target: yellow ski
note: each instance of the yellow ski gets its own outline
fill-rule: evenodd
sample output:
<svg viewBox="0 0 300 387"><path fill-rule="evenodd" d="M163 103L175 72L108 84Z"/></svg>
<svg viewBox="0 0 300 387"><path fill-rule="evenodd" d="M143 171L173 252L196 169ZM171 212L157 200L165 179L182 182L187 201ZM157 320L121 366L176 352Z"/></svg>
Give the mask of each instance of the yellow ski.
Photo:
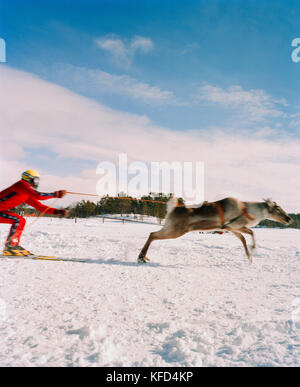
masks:
<svg viewBox="0 0 300 387"><path fill-rule="evenodd" d="M36 260L55 261L74 262L82 262L82 263L86 262L90 262L90 260L87 260L79 258L68 258L52 256L32 255L23 256L19 255L0 255L0 259L2 258L6 258L10 259L14 258L15 259L27 259Z"/></svg>

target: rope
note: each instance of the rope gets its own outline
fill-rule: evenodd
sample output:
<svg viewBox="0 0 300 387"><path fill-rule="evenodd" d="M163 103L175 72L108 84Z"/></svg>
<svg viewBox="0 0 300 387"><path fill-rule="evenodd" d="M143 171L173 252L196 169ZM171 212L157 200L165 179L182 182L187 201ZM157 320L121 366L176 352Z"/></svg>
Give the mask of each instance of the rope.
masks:
<svg viewBox="0 0 300 387"><path fill-rule="evenodd" d="M78 195L87 196L91 196L98 197L101 195L96 194L92 194L84 193L72 192L68 191L65 193L69 194Z"/></svg>

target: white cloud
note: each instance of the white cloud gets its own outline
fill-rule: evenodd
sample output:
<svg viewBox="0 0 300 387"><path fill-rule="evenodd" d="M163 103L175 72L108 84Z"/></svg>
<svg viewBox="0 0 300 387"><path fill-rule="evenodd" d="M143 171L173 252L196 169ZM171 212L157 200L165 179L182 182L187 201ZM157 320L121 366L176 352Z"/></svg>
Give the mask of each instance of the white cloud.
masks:
<svg viewBox="0 0 300 387"><path fill-rule="evenodd" d="M290 115L291 119L290 123L289 124L290 127L300 129L300 112L296 112L298 113L292 114Z"/></svg>
<svg viewBox="0 0 300 387"><path fill-rule="evenodd" d="M164 103L170 103L174 104L178 103L175 96L171 91L163 90L156 86L152 86L146 83L137 80L127 75L117 75L108 73L98 69L91 69L70 65L65 65L63 66L55 66L55 77L61 79L66 84L74 85L76 82L76 88L83 92L102 94L114 94L126 96L138 101L151 104Z"/></svg>
<svg viewBox="0 0 300 387"><path fill-rule="evenodd" d="M154 45L151 39L139 36L135 36L137 37L134 37L129 45L129 51L133 54L134 54L138 51L140 51L143 53L147 53L153 49Z"/></svg>
<svg viewBox="0 0 300 387"><path fill-rule="evenodd" d="M285 99L276 100L262 90L253 89L249 90L245 90L240 86L231 86L226 89L208 84L205 84L198 88L197 92L194 96L197 100L218 104L224 107L234 109L246 117L250 121L256 122L265 121L270 118L286 116L278 106L287 106Z"/></svg>
<svg viewBox="0 0 300 387"><path fill-rule="evenodd" d="M107 51L113 55L114 57L123 59L127 57L128 53L128 51L125 47L124 43L119 39L115 38L98 38L97 40L96 38L96 43L98 46L100 48Z"/></svg>
<svg viewBox="0 0 300 387"><path fill-rule="evenodd" d="M154 45L151 39L146 37L138 36L133 37L131 41L126 40L114 35L107 35L107 36L96 38L95 41L98 47L103 50L107 51L113 58L117 65L126 66L130 65L134 56L138 53L145 54L153 49Z"/></svg>
<svg viewBox="0 0 300 387"><path fill-rule="evenodd" d="M1 66L0 71L1 86L0 103L0 116L1 150L5 146L7 152L0 155L0 171L1 187L11 183L19 176L23 169L30 167L30 157L26 156L27 148L34 148L43 155L45 149L54 153L60 160L60 171L53 170L52 173L41 170L44 177L41 188L51 190L58 188L66 188L72 191L94 192L99 177L96 173L97 162L117 160L120 153L127 153L129 161L205 161L205 196L208 201L234 193L244 200L259 200L263 197L272 197L288 211L299 210L299 201L300 183L299 179L300 141L294 138L284 137L270 139L264 136L263 131L257 135L248 132L202 131L194 132L174 131L154 125L148 117L116 111L55 85L23 72L14 70L6 66ZM64 162L70 160L95 162L95 169L78 168L72 173L64 174ZM268 136L272 130L268 126L266 130ZM36 170L39 166L34 165Z"/></svg>

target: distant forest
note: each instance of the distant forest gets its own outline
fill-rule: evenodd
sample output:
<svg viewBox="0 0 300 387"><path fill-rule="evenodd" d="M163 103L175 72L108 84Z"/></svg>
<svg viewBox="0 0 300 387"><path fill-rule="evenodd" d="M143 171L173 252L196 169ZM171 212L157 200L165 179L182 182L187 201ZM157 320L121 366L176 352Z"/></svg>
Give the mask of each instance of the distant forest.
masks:
<svg viewBox="0 0 300 387"><path fill-rule="evenodd" d="M172 194L166 195L162 193L150 193L146 196L142 196L141 200L119 193L117 198L103 197L96 203L88 200L84 200L75 203L68 208L69 212L69 218L87 218L93 216L108 214L119 214L122 216L132 214L142 220L144 216L156 217L160 224L166 215L166 203L172 196ZM295 228L300 229L300 214L289 214L294 220L290 225L286 226L274 221L268 220L263 221L256 227L281 228ZM21 205L16 210L18 213L26 215L34 215L38 216L39 212L32 208L26 205ZM183 199L179 198L179 203L184 203Z"/></svg>

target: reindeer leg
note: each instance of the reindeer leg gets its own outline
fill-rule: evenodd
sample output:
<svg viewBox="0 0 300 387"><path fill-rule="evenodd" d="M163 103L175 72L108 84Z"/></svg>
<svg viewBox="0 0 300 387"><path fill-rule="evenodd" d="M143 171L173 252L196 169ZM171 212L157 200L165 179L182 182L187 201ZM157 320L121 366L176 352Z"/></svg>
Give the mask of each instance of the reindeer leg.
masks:
<svg viewBox="0 0 300 387"><path fill-rule="evenodd" d="M172 232L172 230L164 229L164 228L159 231L150 233L150 234L147 241L141 251L138 257L138 263L145 263L149 261L151 260L145 256L152 242L155 240L171 239L176 238L184 234L185 232L180 233L178 232Z"/></svg>
<svg viewBox="0 0 300 387"><path fill-rule="evenodd" d="M251 264L252 262L252 256L249 252L246 241L243 235L239 232L231 228L227 227L226 229L227 229L233 233L242 243L244 247L246 254L250 262Z"/></svg>
<svg viewBox="0 0 300 387"><path fill-rule="evenodd" d="M146 254L150 245L154 239L153 236L154 233L150 233L150 234L147 241L141 251L138 257L138 263L145 263L150 260L146 257Z"/></svg>
<svg viewBox="0 0 300 387"><path fill-rule="evenodd" d="M255 239L254 234L254 232L250 229L246 227L241 227L239 230L240 232L245 233L251 235L253 243L253 246L252 244L251 248L253 251L256 247Z"/></svg>

